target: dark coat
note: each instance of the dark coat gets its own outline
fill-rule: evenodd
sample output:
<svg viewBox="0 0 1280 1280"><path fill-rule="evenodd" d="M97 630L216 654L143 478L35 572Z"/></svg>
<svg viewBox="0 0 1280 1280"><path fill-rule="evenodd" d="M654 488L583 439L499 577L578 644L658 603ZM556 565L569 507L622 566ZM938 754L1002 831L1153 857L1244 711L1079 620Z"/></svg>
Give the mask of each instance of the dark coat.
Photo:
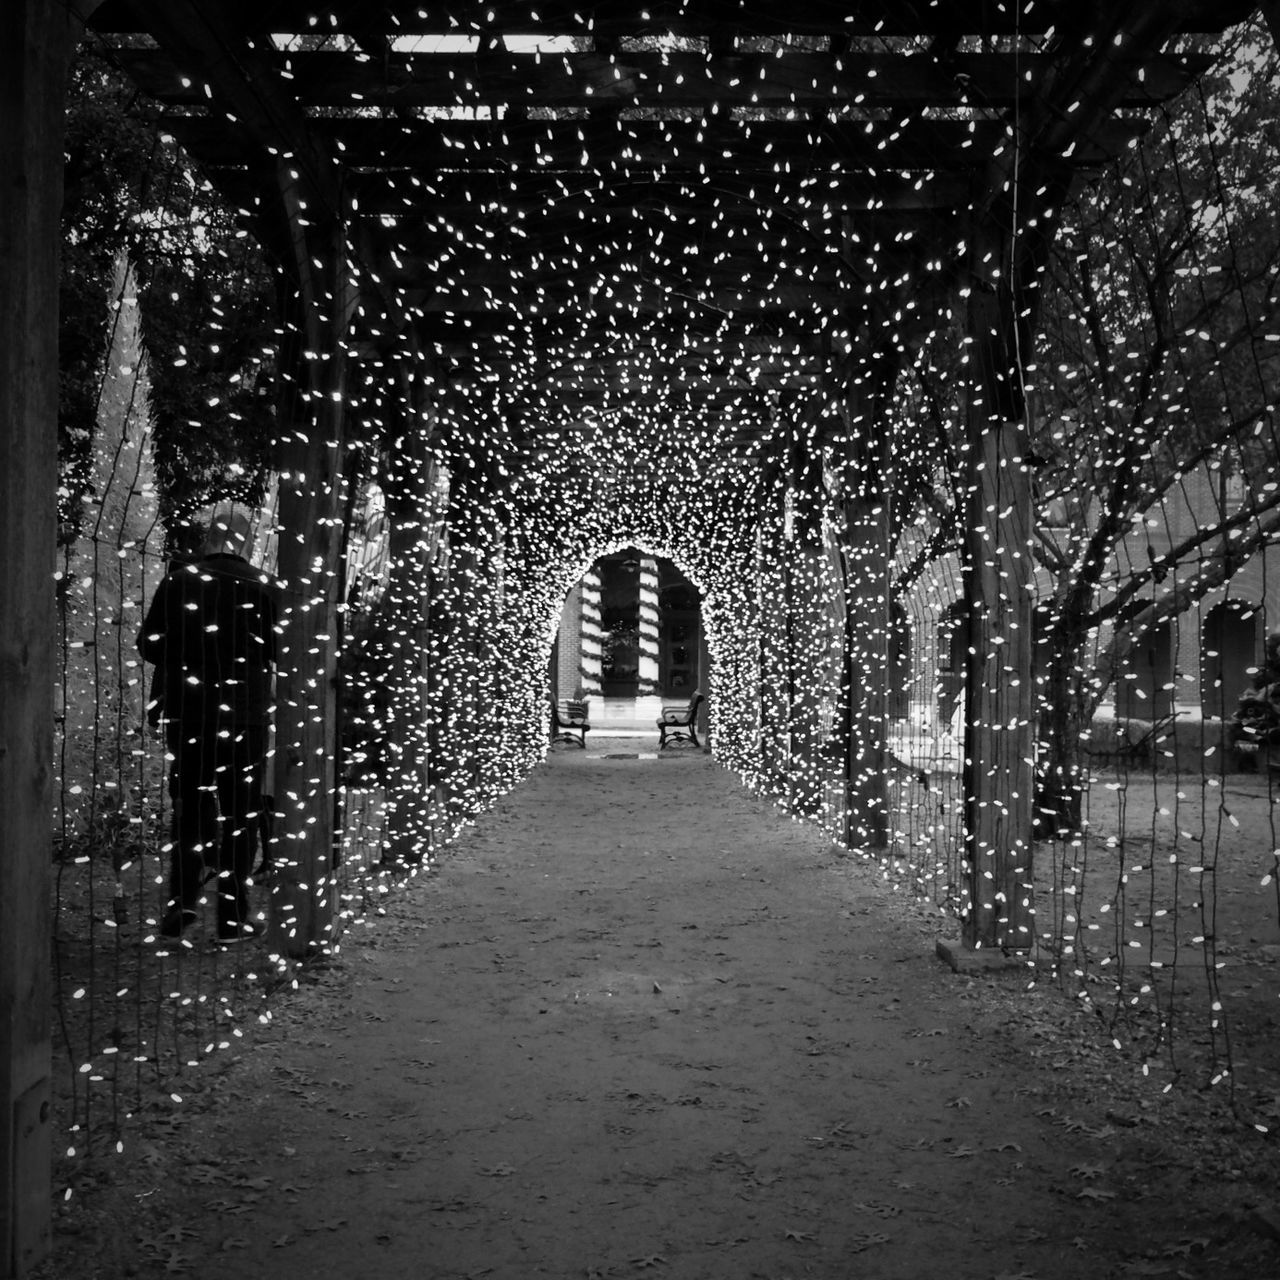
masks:
<svg viewBox="0 0 1280 1280"><path fill-rule="evenodd" d="M195 725L266 725L271 704L271 673L277 657L278 585L238 555L219 553L191 561L172 563L149 606L138 641L143 658L157 667L152 693L151 719L165 718Z"/></svg>

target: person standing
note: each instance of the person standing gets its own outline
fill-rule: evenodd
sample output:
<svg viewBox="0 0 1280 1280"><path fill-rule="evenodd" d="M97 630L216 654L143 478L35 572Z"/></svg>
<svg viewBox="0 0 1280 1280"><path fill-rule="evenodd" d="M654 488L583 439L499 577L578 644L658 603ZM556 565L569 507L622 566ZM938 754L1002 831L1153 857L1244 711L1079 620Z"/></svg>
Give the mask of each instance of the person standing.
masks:
<svg viewBox="0 0 1280 1280"><path fill-rule="evenodd" d="M174 821L167 904L158 929L161 937L176 938L196 920L207 882L215 880L217 939L225 945L243 941L262 932L250 914L249 885L263 804L263 784L277 643L278 611L275 580L251 565L244 553L250 544L251 526L244 514L234 510L215 516L198 559L172 562L150 603L138 641L143 660L156 665L148 721L164 729Z"/></svg>

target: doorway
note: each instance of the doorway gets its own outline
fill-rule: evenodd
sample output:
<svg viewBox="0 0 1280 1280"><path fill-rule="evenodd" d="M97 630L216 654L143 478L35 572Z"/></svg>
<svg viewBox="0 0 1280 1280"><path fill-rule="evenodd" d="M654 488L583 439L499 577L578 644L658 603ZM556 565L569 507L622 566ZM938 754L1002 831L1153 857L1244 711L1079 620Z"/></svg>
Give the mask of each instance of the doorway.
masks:
<svg viewBox="0 0 1280 1280"><path fill-rule="evenodd" d="M1227 719L1236 711L1240 695L1251 685L1250 668L1256 667L1260 659L1259 635L1261 615L1257 608L1242 601L1229 600L1218 603L1204 615L1201 632L1201 706L1204 716Z"/></svg>

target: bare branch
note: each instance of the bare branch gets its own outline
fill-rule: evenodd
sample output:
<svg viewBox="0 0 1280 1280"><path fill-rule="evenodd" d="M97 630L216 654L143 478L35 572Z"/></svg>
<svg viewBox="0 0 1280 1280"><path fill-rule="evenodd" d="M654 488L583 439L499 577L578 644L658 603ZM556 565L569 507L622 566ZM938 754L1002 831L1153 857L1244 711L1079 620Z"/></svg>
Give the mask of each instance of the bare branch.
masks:
<svg viewBox="0 0 1280 1280"><path fill-rule="evenodd" d="M1242 562L1264 546L1280 538L1280 510L1272 510L1270 519L1264 524L1260 523L1254 535L1237 546L1230 557L1217 557L1202 564L1198 572L1182 582L1172 591L1156 600L1147 602L1127 619L1127 625L1117 626L1111 641L1100 657L1095 669L1095 688L1100 694L1110 687L1138 639L1146 632L1188 610L1209 593L1229 580Z"/></svg>
<svg viewBox="0 0 1280 1280"><path fill-rule="evenodd" d="M1148 568L1133 573L1109 600L1095 609L1089 617L1090 626L1114 619L1118 625L1131 624L1149 605L1135 600L1139 593L1154 580L1158 581L1176 568L1183 560L1201 547L1255 521L1259 525L1253 536L1239 541L1230 548L1230 555L1215 558L1225 570L1216 585L1230 577L1250 554L1269 540L1269 531L1280 526L1280 517L1264 524L1262 518L1280 512L1280 490L1276 490L1265 503L1252 503L1213 526L1201 528L1165 553L1153 559Z"/></svg>

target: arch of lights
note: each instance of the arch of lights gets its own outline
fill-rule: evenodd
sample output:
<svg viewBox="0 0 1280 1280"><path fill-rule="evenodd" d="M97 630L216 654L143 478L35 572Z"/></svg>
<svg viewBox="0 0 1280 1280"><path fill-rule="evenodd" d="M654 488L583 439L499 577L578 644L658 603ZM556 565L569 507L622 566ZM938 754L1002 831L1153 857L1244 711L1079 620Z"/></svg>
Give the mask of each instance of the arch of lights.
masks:
<svg viewBox="0 0 1280 1280"><path fill-rule="evenodd" d="M406 866L425 863L469 819L516 783L545 752L547 653L564 590L602 550L633 543L671 557L703 592L715 682L711 704L717 756L751 783L776 794L797 812L824 817L831 780L866 804L868 846L880 849L894 876L901 848L886 801L884 744L870 736L884 709L850 729L860 749L839 759L825 750L839 718L850 714L849 673L832 656L844 648L864 663L872 693L882 695L889 542L884 463L926 494L932 458L928 452L947 433L921 429L927 398L893 379L932 373L956 455L943 462L939 482L973 536L1005 531L987 515L1004 507L983 506L982 480L1001 467L1008 477L1033 464L1003 392L1009 368L980 368L1001 358L995 328L1016 345L1024 334L1005 269L1036 270L1019 255L1040 218L1051 225L1068 178L1050 163L1052 181L1013 189L1023 168L990 174L989 206L974 200L968 176L956 181L956 155L976 141L994 157L1017 155L1022 92L1010 69L1034 60L1044 84L1065 94L1041 124L1063 146L1091 153L1094 168L1119 165L1071 125L1077 103L1070 80L1055 80L1058 35L1034 27L1046 8L1031 5L973 7L1004 26L943 48L939 60L972 58L975 76L990 62L991 103L972 100L970 74L936 76L936 47L910 33L857 35L850 48L748 35L728 49L717 38L637 52L631 45L567 46L564 65L599 69L649 53L677 84L679 68L693 62L728 104L739 81L721 73L718 59L755 56L762 68L815 59L864 66L884 85L883 64L910 53L921 84L945 89L941 112L927 100L893 110L847 102L838 80L810 79L831 130L871 166L870 194L849 226L834 214L850 199L849 173L831 166L823 176L791 181L790 156L748 179L731 199L707 191L696 153L680 179L679 197L642 211L648 178L618 190L613 205L586 212L600 173L631 158L625 131L676 137L689 153L716 129L695 112L654 127L644 116L556 124L554 108L523 133L551 164L571 169L536 218L512 217L504 199L475 198L493 175L471 175L453 155L437 186L378 153L365 178L388 169L387 187L374 195L398 207L369 215L386 233L381 257L347 234L346 208L315 199L295 243L277 245L283 280L315 263L310 304L294 313L287 338L301 351L288 372L303 388L296 419L282 423L283 526L307 548L288 548L296 588L313 570L335 575L335 502L327 508L306 491L310 465L357 445L376 453L381 430L391 438L382 478L415 513L397 523L409 535L392 560L375 664L387 716L376 727L391 742L387 761L390 824L399 824L394 856L368 876L378 891ZM1085 997L1097 971L1116 1001L1156 1004L1157 979L1123 971L1133 937L1093 964L1081 873L1035 925L1053 930L1054 964L1077 979ZM396 326L441 319L410 296L425 274L461 309L444 328L477 356L470 383L417 350ZM176 104L170 124L189 128L226 155L202 98L228 89L165 79L162 42L121 43L119 55L162 83ZM484 151L476 140L500 117L467 102L408 109L394 123L439 132L458 157ZM947 819L923 830L924 845L950 845L945 858L909 873L916 891L944 878L947 905L964 912L970 905L956 866L965 835L953 817L966 798L953 790ZM1194 418L1175 387L1127 453L1109 424L1092 479L1152 462L1166 442L1145 437L1151 423L1181 425ZM773 131L804 113L782 106L728 105L715 127L726 126L746 162ZM1068 463L1098 443L1064 417L1061 433L1037 442L1054 484L1077 481ZM1192 383L1190 354L1205 347L1214 353L1198 389L1228 384L1225 346L1222 361L1208 321L1177 339L1178 377ZM1073 354L1058 371L1064 383L1091 366L1071 346L1080 325L1070 279L1056 283L1055 340ZM553 343L517 328L502 332L487 347L469 337L472 322L512 309L532 328L555 316L563 327ZM358 41L325 32L275 45L301 72L309 55L359 55ZM323 103L308 119L354 137L379 109L352 103ZM1257 360L1249 375L1267 400L1257 424L1275 431L1266 328L1249 335ZM406 394L373 366L359 370L369 345L393 350L392 362L407 362L420 393ZM994 209L1012 214L1009 238L975 244L960 232ZM294 616L301 647L337 648L326 616ZM1148 347L1138 325L1119 376L1123 395L1142 382L1137 371ZM969 711L982 746L996 748L1010 720ZM1126 149L1138 132L1136 111L1103 121L1102 132ZM455 201L411 235L398 206ZM541 249L490 248L505 224L516 239L543 221ZM664 342L660 321L697 314L696 341ZM997 945L1032 942L1023 918L1009 938L1005 898L994 909ZM292 888L318 895L325 888L321 855L299 869ZM1088 66L1091 30L1068 30L1064 62ZM944 227L932 253L914 252L912 218ZM1212 936L1203 951L1213 1000L1211 1040L1219 1038L1217 967ZM1081 396L1075 423L1106 421L1111 404ZM336 943L332 924L299 933L299 950ZM1252 533L1268 534L1274 510L1261 501L1247 513ZM1161 605L1158 570L1140 563L1134 578ZM1170 94L1183 74L1154 59L1148 69ZM164 4L143 5L169 36L181 25ZM818 130L803 132L816 163L831 165ZM755 320L755 308L785 320L783 340ZM613 151L601 158L574 144L574 129ZM231 100L239 121L253 120L252 93ZM329 798L296 805L298 831ZM744 217L756 217L768 247L741 234ZM448 63L446 97L472 70ZM289 690L321 685L327 673L302 672ZM964 673L970 692L980 692L982 657ZM415 81L413 92L439 92L446 79ZM557 282L584 280L578 294L556 293ZM821 339L819 360L794 335ZM276 65L250 49L242 66ZM1149 207L1135 207L1134 222L1146 233ZM1108 286L1123 298L1130 287L1117 273ZM744 391L726 400L722 387L737 378ZM996 642L1023 640L1016 621ZM219 1016L234 1021L228 997L219 995ZM325 91L309 70L295 81ZM1166 1044L1162 1012L1151 1041ZM595 368L610 371L603 388L591 380ZM503 7L485 9L484 22L498 22ZM966 415L985 420L966 438ZM228 60L202 69L225 77ZM934 531L926 518L914 550ZM1087 21L1116 15L1099 5ZM1233 215L1247 219L1246 191Z"/></svg>

